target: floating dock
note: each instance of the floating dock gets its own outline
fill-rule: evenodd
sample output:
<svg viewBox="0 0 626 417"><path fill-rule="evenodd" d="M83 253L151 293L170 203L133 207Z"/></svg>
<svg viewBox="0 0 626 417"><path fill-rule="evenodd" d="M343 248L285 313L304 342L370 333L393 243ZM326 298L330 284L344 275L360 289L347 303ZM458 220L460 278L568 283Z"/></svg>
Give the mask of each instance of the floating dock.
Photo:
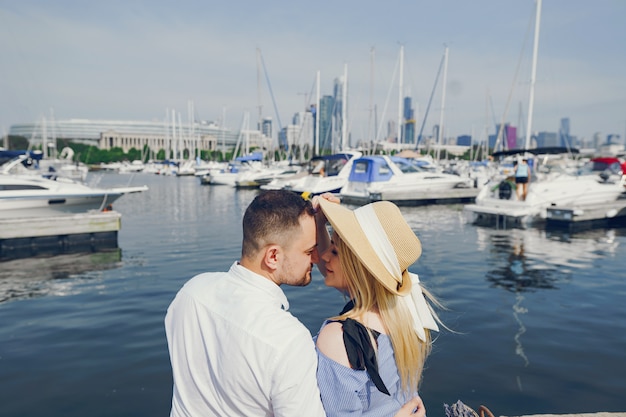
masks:
<svg viewBox="0 0 626 417"><path fill-rule="evenodd" d="M121 213L113 211L105 211L46 217L10 219L0 219L0 261L43 255L55 255L67 253L94 252L117 248L117 242L118 232L121 227Z"/></svg>
<svg viewBox="0 0 626 417"><path fill-rule="evenodd" d="M619 223L626 222L626 196L611 203L570 207L565 207L555 206L547 208L546 219L547 226L573 228L581 228L597 226L608 226Z"/></svg>

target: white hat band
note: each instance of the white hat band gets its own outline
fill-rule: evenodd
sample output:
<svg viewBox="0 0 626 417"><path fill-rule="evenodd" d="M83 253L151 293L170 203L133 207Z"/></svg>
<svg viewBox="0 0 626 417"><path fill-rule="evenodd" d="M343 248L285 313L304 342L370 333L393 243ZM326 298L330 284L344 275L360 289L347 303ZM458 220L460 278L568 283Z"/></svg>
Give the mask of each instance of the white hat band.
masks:
<svg viewBox="0 0 626 417"><path fill-rule="evenodd" d="M373 205L369 204L354 210L354 214L362 230L367 230L366 236L378 257L388 271L398 283L402 284L402 272L394 249L373 207Z"/></svg>
<svg viewBox="0 0 626 417"><path fill-rule="evenodd" d="M360 207L353 212L357 221L362 229L367 231L366 235L368 240L384 266L397 282L402 283L402 272L394 249L372 205L371 204ZM410 273L410 278L412 281L412 289L410 293L405 296L399 296L399 302L405 304L410 313L413 320L413 327L420 339L426 341L424 328L428 329L438 331L438 326L426 302L417 274Z"/></svg>

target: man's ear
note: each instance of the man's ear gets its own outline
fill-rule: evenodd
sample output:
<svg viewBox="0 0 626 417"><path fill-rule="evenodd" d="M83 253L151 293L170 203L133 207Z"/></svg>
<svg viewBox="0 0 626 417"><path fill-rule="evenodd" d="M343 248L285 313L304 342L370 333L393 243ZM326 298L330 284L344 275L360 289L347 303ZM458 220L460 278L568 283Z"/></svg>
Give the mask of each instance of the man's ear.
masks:
<svg viewBox="0 0 626 417"><path fill-rule="evenodd" d="M278 265L282 258L282 252L280 246L276 245L269 245L265 250L263 261L266 267L273 271L278 270Z"/></svg>

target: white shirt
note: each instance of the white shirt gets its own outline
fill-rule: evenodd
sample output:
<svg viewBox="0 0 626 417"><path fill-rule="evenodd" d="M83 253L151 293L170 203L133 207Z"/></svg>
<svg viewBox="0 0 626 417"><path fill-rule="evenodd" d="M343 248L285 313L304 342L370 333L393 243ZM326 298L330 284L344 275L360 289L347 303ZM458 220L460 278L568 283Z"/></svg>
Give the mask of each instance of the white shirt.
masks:
<svg viewBox="0 0 626 417"><path fill-rule="evenodd" d="M195 276L184 285L168 309L165 324L174 381L171 417L199 416L325 416L316 380L317 359L313 340L307 328L287 311L289 304L282 290L273 282L235 263L227 273L205 273Z"/></svg>

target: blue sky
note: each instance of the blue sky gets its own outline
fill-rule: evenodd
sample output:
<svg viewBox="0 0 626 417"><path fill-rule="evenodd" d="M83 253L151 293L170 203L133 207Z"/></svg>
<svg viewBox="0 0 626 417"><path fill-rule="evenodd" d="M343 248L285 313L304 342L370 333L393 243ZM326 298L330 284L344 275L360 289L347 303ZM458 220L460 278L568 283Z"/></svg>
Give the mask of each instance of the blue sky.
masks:
<svg viewBox="0 0 626 417"><path fill-rule="evenodd" d="M315 1L136 1L0 0L0 133L4 134L12 124L36 121L53 113L56 119L163 120L168 109L180 112L183 120L187 120L188 101L193 101L197 119L218 120L225 114L225 124L238 130L247 111L255 122L260 102L264 114L278 122L265 78L258 93L257 48L261 51L282 126L288 124L294 112L302 110L314 89L316 71L321 71L321 94L331 94L334 80L348 68L350 130L354 139L362 138L372 124L370 100L376 105L377 121L398 120L398 76L393 77L401 44L405 47L404 92L413 97L419 129L446 44L449 48L444 118L446 135L474 134L478 138L486 126L494 134L496 121L504 120L525 129L527 115L535 2L530 0ZM596 132L626 135L626 0L543 0L533 118L533 131L557 131L561 117L570 117L572 134L589 138ZM439 122L442 94L440 81L426 123L426 133Z"/></svg>

